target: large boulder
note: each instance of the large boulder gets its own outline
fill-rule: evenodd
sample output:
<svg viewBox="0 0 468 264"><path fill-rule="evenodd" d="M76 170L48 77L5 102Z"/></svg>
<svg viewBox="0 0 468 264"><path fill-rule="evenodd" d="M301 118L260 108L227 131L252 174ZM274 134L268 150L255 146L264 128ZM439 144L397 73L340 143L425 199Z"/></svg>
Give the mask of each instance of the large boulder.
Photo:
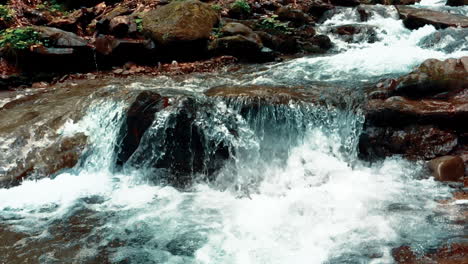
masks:
<svg viewBox="0 0 468 264"><path fill-rule="evenodd" d="M468 27L468 17L461 15L438 11L420 8L416 8L407 6L396 6L400 16L403 20L405 26L410 29L416 29L422 27L426 25L431 25L438 29L441 29L449 27L460 27L464 28Z"/></svg>
<svg viewBox="0 0 468 264"><path fill-rule="evenodd" d="M411 73L400 78L396 81L396 85L394 91L395 95L401 95L413 98L421 98L436 95L441 93L456 92L468 88L468 57L463 57L459 59L449 59L442 61L434 59L428 59Z"/></svg>
<svg viewBox="0 0 468 264"><path fill-rule="evenodd" d="M214 26L218 23L219 19L217 12L208 4L195 0L190 0L186 1L173 1L169 4L148 12L143 15L142 20L143 31L149 35L156 43L163 46L176 45L185 45L192 48L192 51L197 48L206 48L207 41L211 35Z"/></svg>

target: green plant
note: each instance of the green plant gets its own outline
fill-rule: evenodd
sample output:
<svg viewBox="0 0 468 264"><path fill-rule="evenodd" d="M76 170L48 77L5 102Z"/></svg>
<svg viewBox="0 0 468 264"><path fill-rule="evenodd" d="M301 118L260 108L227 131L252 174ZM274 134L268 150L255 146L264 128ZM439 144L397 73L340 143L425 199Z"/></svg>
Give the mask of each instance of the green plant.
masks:
<svg viewBox="0 0 468 264"><path fill-rule="evenodd" d="M231 9L238 10L242 12L242 13L249 14L251 13L251 8L249 4L244 0L237 0L231 5Z"/></svg>
<svg viewBox="0 0 468 264"><path fill-rule="evenodd" d="M218 38L222 38L224 35L221 29L222 29L224 25L221 23L220 22L218 26L213 28L212 33L212 38L216 39Z"/></svg>
<svg viewBox="0 0 468 264"><path fill-rule="evenodd" d="M143 31L143 27L142 18L140 17L136 17L135 20L135 22L137 26L137 30L138 32L142 32Z"/></svg>
<svg viewBox="0 0 468 264"><path fill-rule="evenodd" d="M59 3L55 0L52 0L48 1L44 1L43 3L36 5L37 10L38 9L41 9L48 10L54 13L58 13L67 14L69 13L66 9L64 5Z"/></svg>
<svg viewBox="0 0 468 264"><path fill-rule="evenodd" d="M288 22L282 22L277 19L278 15L271 15L273 16L262 18L257 24L257 26L261 29L269 31L273 33L286 34L291 34L292 29L288 26Z"/></svg>
<svg viewBox="0 0 468 264"><path fill-rule="evenodd" d="M48 46L48 40L40 38L40 33L36 31L30 27L25 27L23 28L11 28L4 30L0 32L0 48L4 48L16 50L24 50L34 45L41 45Z"/></svg>
<svg viewBox="0 0 468 264"><path fill-rule="evenodd" d="M222 9L221 5L217 4L213 4L212 6L211 4L211 8L215 11L218 12L220 12Z"/></svg>
<svg viewBox="0 0 468 264"><path fill-rule="evenodd" d="M3 5L0 5L0 19L7 22L12 20L13 18L13 13L14 11L7 6Z"/></svg>

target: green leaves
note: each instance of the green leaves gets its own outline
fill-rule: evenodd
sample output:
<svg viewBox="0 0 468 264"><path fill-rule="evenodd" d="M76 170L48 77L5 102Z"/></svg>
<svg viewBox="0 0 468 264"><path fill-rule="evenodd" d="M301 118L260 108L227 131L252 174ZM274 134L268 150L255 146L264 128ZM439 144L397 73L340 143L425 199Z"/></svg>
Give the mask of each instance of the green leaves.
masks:
<svg viewBox="0 0 468 264"><path fill-rule="evenodd" d="M23 50L27 49L33 45L41 45L48 46L48 40L44 39L41 39L40 34L31 27L25 27L23 28L11 28L4 30L0 32L0 48L7 48L17 50Z"/></svg>
<svg viewBox="0 0 468 264"><path fill-rule="evenodd" d="M13 13L14 11L7 6L3 5L0 5L0 19L7 22L11 21L13 18Z"/></svg>
<svg viewBox="0 0 468 264"><path fill-rule="evenodd" d="M272 33L283 34L290 34L292 29L288 26L288 22L282 22L277 19L278 15L272 15L272 16L264 18L261 19L257 25L260 28L265 30L272 31Z"/></svg>
<svg viewBox="0 0 468 264"><path fill-rule="evenodd" d="M65 7L65 6L56 2L56 0L52 0L48 1L44 1L43 3L36 5L37 10L38 9L42 9L51 11L52 13L56 13L67 14L68 12Z"/></svg>
<svg viewBox="0 0 468 264"><path fill-rule="evenodd" d="M244 0L237 0L231 5L231 9L236 9L241 11L246 14L250 14L251 12L251 8L249 4Z"/></svg>
<svg viewBox="0 0 468 264"><path fill-rule="evenodd" d="M136 17L135 20L135 22L137 26L137 30L138 32L142 32L143 31L143 27L142 18L138 17Z"/></svg>

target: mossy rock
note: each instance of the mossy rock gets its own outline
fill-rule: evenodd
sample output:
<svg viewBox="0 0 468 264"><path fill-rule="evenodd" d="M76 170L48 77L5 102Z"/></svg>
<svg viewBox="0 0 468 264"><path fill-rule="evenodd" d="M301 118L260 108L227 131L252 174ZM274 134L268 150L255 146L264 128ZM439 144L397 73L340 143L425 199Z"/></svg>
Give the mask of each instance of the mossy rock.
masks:
<svg viewBox="0 0 468 264"><path fill-rule="evenodd" d="M217 12L210 5L194 0L186 1L174 1L169 4L148 12L142 16L142 23L143 31L151 37L157 43L163 45L170 45L175 43L208 40L212 32L214 26L218 23L219 19Z"/></svg>

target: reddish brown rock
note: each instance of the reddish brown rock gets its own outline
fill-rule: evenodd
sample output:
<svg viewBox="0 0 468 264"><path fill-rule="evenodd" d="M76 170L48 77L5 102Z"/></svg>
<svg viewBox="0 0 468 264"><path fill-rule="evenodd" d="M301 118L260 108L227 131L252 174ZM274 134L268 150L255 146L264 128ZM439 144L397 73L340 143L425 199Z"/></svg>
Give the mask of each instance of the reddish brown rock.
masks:
<svg viewBox="0 0 468 264"><path fill-rule="evenodd" d="M436 158L430 161L428 165L432 172L436 180L443 181L456 181L460 179L464 176L465 168L463 160L458 156L444 156L442 157Z"/></svg>
<svg viewBox="0 0 468 264"><path fill-rule="evenodd" d="M453 132L445 131L429 126L410 126L405 128L383 127L367 127L361 135L359 146L360 154L362 158L369 159L381 158L397 154L413 160L424 159L431 159L442 155L446 155L451 152L458 143L458 138Z"/></svg>
<svg viewBox="0 0 468 264"><path fill-rule="evenodd" d="M459 59L449 59L442 61L434 59L429 59L425 61L411 73L396 80L396 86L394 86L394 94L415 98L421 98L430 96L434 96L441 93L448 93L453 94L465 89L468 89L468 57L463 57Z"/></svg>
<svg viewBox="0 0 468 264"><path fill-rule="evenodd" d="M468 263L468 243L454 243L440 248L435 252L427 254L422 256L417 256L412 249L408 246L404 246L396 248L392 250L392 255L395 260L397 264L464 264Z"/></svg>
<svg viewBox="0 0 468 264"><path fill-rule="evenodd" d="M460 27L464 28L468 27L468 17L462 15L452 14L447 12L443 12L426 9L410 7L406 6L397 6L398 11L406 27L410 29L416 29L424 26L425 25L432 25L438 29L450 27Z"/></svg>

